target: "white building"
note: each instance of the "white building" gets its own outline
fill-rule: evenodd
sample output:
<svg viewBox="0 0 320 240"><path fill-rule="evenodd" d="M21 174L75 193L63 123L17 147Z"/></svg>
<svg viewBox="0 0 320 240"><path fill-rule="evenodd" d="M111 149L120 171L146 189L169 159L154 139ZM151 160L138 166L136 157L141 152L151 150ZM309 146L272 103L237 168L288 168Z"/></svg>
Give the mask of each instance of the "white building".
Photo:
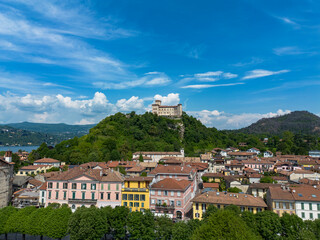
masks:
<svg viewBox="0 0 320 240"><path fill-rule="evenodd" d="M44 207L46 204L46 197L47 183L45 183L47 182L43 183L41 187L39 189L39 205Z"/></svg>
<svg viewBox="0 0 320 240"><path fill-rule="evenodd" d="M138 158L142 155L142 157L151 158L151 160L144 160L146 161L155 162L159 162L160 160L161 159L167 157L185 157L184 150L185 149L181 149L180 152L137 152L133 153L133 159Z"/></svg>
<svg viewBox="0 0 320 240"><path fill-rule="evenodd" d="M300 187L295 190L292 190L292 193L295 200L295 204L296 214L298 216L304 220L309 220L320 219L320 190L312 187Z"/></svg>
<svg viewBox="0 0 320 240"><path fill-rule="evenodd" d="M60 167L61 163L60 161L55 159L49 158L44 158L34 161L34 164L32 165L50 165L54 167Z"/></svg>
<svg viewBox="0 0 320 240"><path fill-rule="evenodd" d="M273 153L270 151L268 150L264 152L264 157L273 157Z"/></svg>
<svg viewBox="0 0 320 240"><path fill-rule="evenodd" d="M256 148L251 148L247 150L247 152L256 153L258 156L260 154L260 150Z"/></svg>
<svg viewBox="0 0 320 240"><path fill-rule="evenodd" d="M300 179L306 178L310 180L319 180L320 176L320 174L316 172L314 172L307 170L300 169L293 171L290 175L289 180L295 182L299 182Z"/></svg>
<svg viewBox="0 0 320 240"><path fill-rule="evenodd" d="M311 150L313 151L309 151L309 156L311 157L315 157L319 158L320 156L320 150Z"/></svg>
<svg viewBox="0 0 320 240"><path fill-rule="evenodd" d="M171 117L181 117L182 115L182 106L183 105L179 104L175 106L165 106L161 105L161 100L156 100L154 104L152 104L152 113L160 116Z"/></svg>

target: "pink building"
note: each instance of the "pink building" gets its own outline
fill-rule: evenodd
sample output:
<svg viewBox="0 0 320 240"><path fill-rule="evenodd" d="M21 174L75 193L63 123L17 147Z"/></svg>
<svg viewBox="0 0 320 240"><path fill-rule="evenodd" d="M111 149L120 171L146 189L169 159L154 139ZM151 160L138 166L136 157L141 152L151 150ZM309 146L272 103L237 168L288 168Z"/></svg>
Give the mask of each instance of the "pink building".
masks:
<svg viewBox="0 0 320 240"><path fill-rule="evenodd" d="M257 171L262 172L269 171L273 171L274 167L274 162L263 160L244 160L242 162L246 168L250 168Z"/></svg>
<svg viewBox="0 0 320 240"><path fill-rule="evenodd" d="M118 172L107 169L92 169L84 168L80 166L54 176L48 179L47 183L46 198L46 206L51 203L67 204L74 212L77 207L84 206L88 207L93 205L99 207L110 206L114 207L117 206L121 206L121 190L124 179L122 175Z"/></svg>
<svg viewBox="0 0 320 240"><path fill-rule="evenodd" d="M153 213L157 216L167 215L168 217L176 219L185 219L186 215L191 211L192 205L191 201L192 197L192 181L186 180L177 180L174 178L165 178L151 185L150 190L150 208Z"/></svg>

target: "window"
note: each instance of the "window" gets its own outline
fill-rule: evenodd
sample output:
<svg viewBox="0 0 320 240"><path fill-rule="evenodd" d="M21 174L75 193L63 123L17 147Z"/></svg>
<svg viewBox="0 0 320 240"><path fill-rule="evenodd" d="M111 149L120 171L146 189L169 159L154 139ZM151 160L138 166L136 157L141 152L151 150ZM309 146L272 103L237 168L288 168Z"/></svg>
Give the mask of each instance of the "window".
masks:
<svg viewBox="0 0 320 240"><path fill-rule="evenodd" d="M158 206L159 205L161 205L161 200L159 198L157 201Z"/></svg>
<svg viewBox="0 0 320 240"><path fill-rule="evenodd" d="M181 196L181 192L179 190L177 193L178 198L179 197Z"/></svg>
<svg viewBox="0 0 320 240"><path fill-rule="evenodd" d="M126 201L125 203L124 201L123 205L126 206L128 206Z"/></svg>
<svg viewBox="0 0 320 240"><path fill-rule="evenodd" d="M85 192L82 192L82 198L84 201L85 197Z"/></svg>
<svg viewBox="0 0 320 240"><path fill-rule="evenodd" d="M72 194L72 199L75 199L76 192L73 191Z"/></svg>
<svg viewBox="0 0 320 240"><path fill-rule="evenodd" d="M104 197L104 193L100 193L100 199L103 199Z"/></svg>
<svg viewBox="0 0 320 240"><path fill-rule="evenodd" d="M200 204L196 203L196 210L199 210L199 205Z"/></svg>
<svg viewBox="0 0 320 240"><path fill-rule="evenodd" d="M174 201L172 200L170 200L170 206L174 206Z"/></svg>
<svg viewBox="0 0 320 240"><path fill-rule="evenodd" d="M206 210L206 204L202 204L202 210Z"/></svg>
<svg viewBox="0 0 320 240"><path fill-rule="evenodd" d="M91 190L96 190L96 184L91 184Z"/></svg>
<svg viewBox="0 0 320 240"><path fill-rule="evenodd" d="M141 205L142 209L144 207L144 203L142 201Z"/></svg>
<svg viewBox="0 0 320 240"><path fill-rule="evenodd" d="M87 186L87 184L86 183L82 183L81 185L81 189L85 190Z"/></svg>
<svg viewBox="0 0 320 240"><path fill-rule="evenodd" d="M155 202L155 199L151 199L151 204L155 204L156 200Z"/></svg>
<svg viewBox="0 0 320 240"><path fill-rule="evenodd" d="M122 194L122 198L123 200L127 200L127 194Z"/></svg>
<svg viewBox="0 0 320 240"><path fill-rule="evenodd" d="M320 211L320 204L317 204L317 210Z"/></svg>
<svg viewBox="0 0 320 240"><path fill-rule="evenodd" d="M116 184L116 189L118 192L119 188L119 184Z"/></svg>
<svg viewBox="0 0 320 240"><path fill-rule="evenodd" d="M313 219L313 213L310 213L309 216L310 219Z"/></svg>
<svg viewBox="0 0 320 240"><path fill-rule="evenodd" d="M63 198L65 201L67 193L65 190L63 193Z"/></svg>
<svg viewBox="0 0 320 240"><path fill-rule="evenodd" d="M134 195L134 200L137 201L139 201L139 195L137 194Z"/></svg>
<svg viewBox="0 0 320 240"><path fill-rule="evenodd" d="M161 195L161 190L158 190L158 195Z"/></svg>
<svg viewBox="0 0 320 240"><path fill-rule="evenodd" d="M303 211L301 214L302 219L303 218L305 218L305 213Z"/></svg>
<svg viewBox="0 0 320 240"><path fill-rule="evenodd" d="M107 194L107 200L110 200L111 198L111 193L109 191Z"/></svg>
<svg viewBox="0 0 320 240"><path fill-rule="evenodd" d="M145 201L145 195L140 195L140 201Z"/></svg>
<svg viewBox="0 0 320 240"><path fill-rule="evenodd" d="M174 196L174 191L171 191L171 196Z"/></svg>
<svg viewBox="0 0 320 240"><path fill-rule="evenodd" d="M128 197L129 200L133 200L133 194L129 194Z"/></svg>
<svg viewBox="0 0 320 240"><path fill-rule="evenodd" d="M116 200L119 200L119 193L116 193Z"/></svg>
<svg viewBox="0 0 320 240"><path fill-rule="evenodd" d="M168 196L168 191L166 189L164 192L165 197L166 196Z"/></svg>
<svg viewBox="0 0 320 240"><path fill-rule="evenodd" d="M198 218L199 218L199 213L195 213L195 217Z"/></svg>
<svg viewBox="0 0 320 240"><path fill-rule="evenodd" d="M95 198L95 193L93 192L92 191L91 196L92 200L96 199Z"/></svg>
<svg viewBox="0 0 320 240"><path fill-rule="evenodd" d="M276 202L276 208L279 208L279 202Z"/></svg>
<svg viewBox="0 0 320 240"><path fill-rule="evenodd" d="M42 193L42 197L44 197L45 192L43 190Z"/></svg>
<svg viewBox="0 0 320 240"><path fill-rule="evenodd" d="M320 214L318 214L318 219L320 219Z"/></svg>
<svg viewBox="0 0 320 240"><path fill-rule="evenodd" d="M110 184L108 184L108 190L110 190Z"/></svg>
<svg viewBox="0 0 320 240"><path fill-rule="evenodd" d="M293 203L290 203L290 209L293 209Z"/></svg>
<svg viewBox="0 0 320 240"><path fill-rule="evenodd" d="M23 174L22 170L21 172L20 170L20 174Z"/></svg>
<svg viewBox="0 0 320 240"><path fill-rule="evenodd" d="M76 183L72 183L72 189L77 189L77 184Z"/></svg>
<svg viewBox="0 0 320 240"><path fill-rule="evenodd" d="M63 183L63 189L67 189L68 187L68 183Z"/></svg>
<svg viewBox="0 0 320 240"><path fill-rule="evenodd" d="M72 205L72 209L75 209L76 208L74 204Z"/></svg>
<svg viewBox="0 0 320 240"><path fill-rule="evenodd" d="M53 184L54 183L50 182L48 184L48 188L52 188Z"/></svg>
<svg viewBox="0 0 320 240"><path fill-rule="evenodd" d="M59 186L59 182L56 183L56 187L58 190Z"/></svg>
<svg viewBox="0 0 320 240"><path fill-rule="evenodd" d="M312 203L309 203L309 210L312 210Z"/></svg>
<svg viewBox="0 0 320 240"><path fill-rule="evenodd" d="M139 202L134 202L134 207L139 207Z"/></svg>
<svg viewBox="0 0 320 240"><path fill-rule="evenodd" d="M177 201L177 206L181 206L181 201Z"/></svg>
<svg viewBox="0 0 320 240"><path fill-rule="evenodd" d="M301 203L301 209L304 210L304 203Z"/></svg>
<svg viewBox="0 0 320 240"><path fill-rule="evenodd" d="M101 190L105 189L104 188L104 185L102 183L101 185Z"/></svg>
<svg viewBox="0 0 320 240"><path fill-rule="evenodd" d="M151 190L151 195L155 195L155 190Z"/></svg>
<svg viewBox="0 0 320 240"><path fill-rule="evenodd" d="M129 205L131 207L133 207L133 202L130 202Z"/></svg>
<svg viewBox="0 0 320 240"><path fill-rule="evenodd" d="M50 193L48 195L48 199L51 199L51 191L47 192Z"/></svg>

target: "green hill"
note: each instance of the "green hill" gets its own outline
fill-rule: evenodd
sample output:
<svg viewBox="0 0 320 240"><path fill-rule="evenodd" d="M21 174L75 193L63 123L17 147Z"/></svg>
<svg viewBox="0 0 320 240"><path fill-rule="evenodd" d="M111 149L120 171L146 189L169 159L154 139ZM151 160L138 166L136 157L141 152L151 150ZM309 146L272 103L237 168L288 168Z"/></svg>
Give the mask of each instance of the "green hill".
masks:
<svg viewBox="0 0 320 240"><path fill-rule="evenodd" d="M231 131L219 131L214 128L208 128L195 118L183 113L181 120L174 120L148 113L142 115L138 115L133 112L129 114L118 113L108 117L103 120L90 130L88 134L83 136L64 141L58 144L53 148L49 148L46 144L42 144L39 148L31 154L31 161L43 157L50 157L64 161L68 164L75 164L93 161L126 160L130 160L133 152L140 151L179 151L183 147L187 156L197 156L216 147L224 148L233 146L238 147L238 142L246 142L248 146L240 150L246 150L251 147L256 147L263 151L268 149L274 152L278 150L287 153L307 154L308 150L319 148L319 138L312 136L295 135L289 132L281 143L278 136L273 136L267 145L261 141L266 135L257 135Z"/></svg>
<svg viewBox="0 0 320 240"><path fill-rule="evenodd" d="M277 135L282 135L285 131L289 131L296 134L303 134L316 135L320 136L320 118L316 115L306 111L295 111L285 115L272 118L265 118L258 121L245 128L240 129L235 131L237 131L249 134L260 134Z"/></svg>

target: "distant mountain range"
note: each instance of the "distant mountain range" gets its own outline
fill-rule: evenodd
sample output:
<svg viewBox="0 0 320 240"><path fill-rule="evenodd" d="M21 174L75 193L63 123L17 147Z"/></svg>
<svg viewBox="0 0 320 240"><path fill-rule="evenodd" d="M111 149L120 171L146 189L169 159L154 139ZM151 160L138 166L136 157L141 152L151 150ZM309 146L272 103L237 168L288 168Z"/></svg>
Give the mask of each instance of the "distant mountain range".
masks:
<svg viewBox="0 0 320 240"><path fill-rule="evenodd" d="M298 134L320 135L320 117L307 111L295 111L288 114L281 116L270 118L264 118L254 123L249 126L235 131L237 132L241 132L249 134L260 134L277 135L281 134L285 131L289 131Z"/></svg>
<svg viewBox="0 0 320 240"><path fill-rule="evenodd" d="M23 122L21 123L12 123L4 125L0 125L0 145L39 145L44 142L50 145L54 145L64 140L70 139L77 136L78 137L82 136L88 133L91 128L96 125L70 125L62 123L58 124L33 123L27 122Z"/></svg>

